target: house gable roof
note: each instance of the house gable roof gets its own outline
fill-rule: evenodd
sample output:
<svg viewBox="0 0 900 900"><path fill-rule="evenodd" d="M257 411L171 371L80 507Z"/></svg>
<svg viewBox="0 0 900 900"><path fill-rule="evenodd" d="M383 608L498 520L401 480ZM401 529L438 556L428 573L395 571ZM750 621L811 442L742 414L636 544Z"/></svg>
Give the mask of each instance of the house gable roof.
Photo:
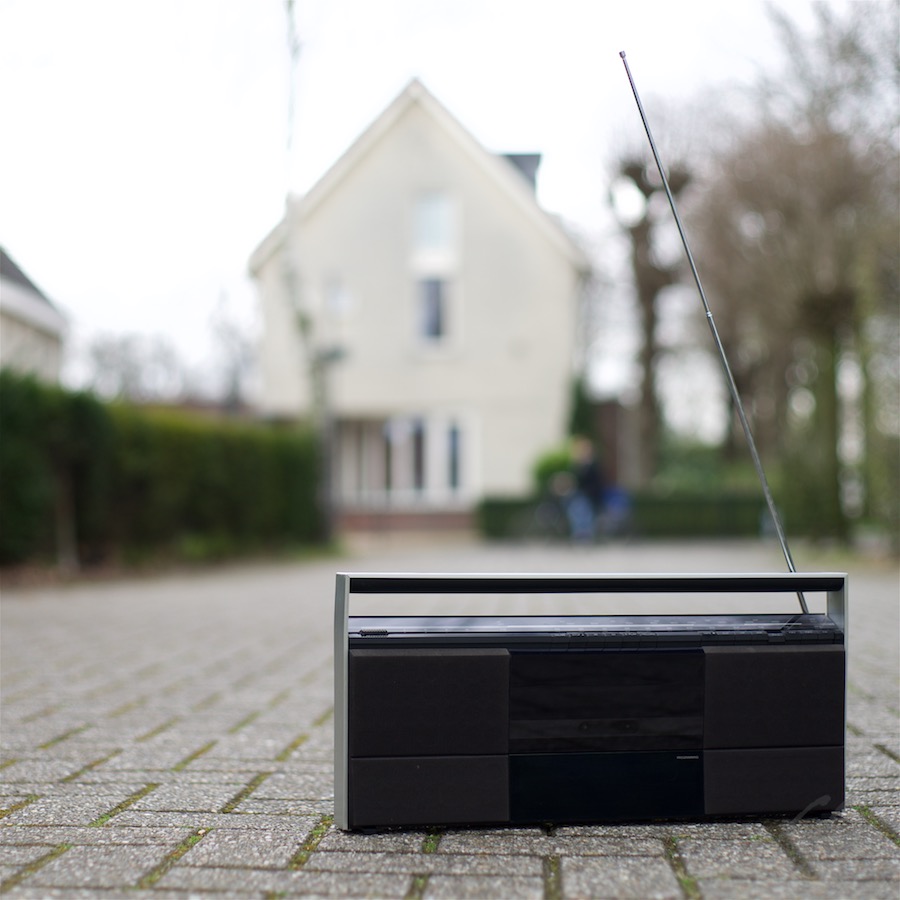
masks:
<svg viewBox="0 0 900 900"><path fill-rule="evenodd" d="M419 79L413 79L407 86L303 197L290 199L286 209L286 216L305 217L314 211L366 157L370 151L400 120L412 106L418 105L454 144L492 179L525 216L529 217L550 242L579 270L587 271L590 266L585 254L560 224L538 204L527 172L523 172L523 164L536 166L537 154L498 156L487 151L427 89ZM284 219L263 241L251 257L250 268L255 271L280 246L286 233Z"/></svg>

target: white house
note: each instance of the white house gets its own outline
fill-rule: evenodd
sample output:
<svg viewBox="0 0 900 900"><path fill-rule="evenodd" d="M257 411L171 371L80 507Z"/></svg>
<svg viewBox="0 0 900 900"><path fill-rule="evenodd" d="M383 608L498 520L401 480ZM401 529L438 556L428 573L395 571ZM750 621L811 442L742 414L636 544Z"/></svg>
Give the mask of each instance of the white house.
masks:
<svg viewBox="0 0 900 900"><path fill-rule="evenodd" d="M54 383L59 380L62 361L63 342L68 324L62 314L25 274L1 246L0 248L0 365L25 374L32 374L44 381Z"/></svg>
<svg viewBox="0 0 900 900"><path fill-rule="evenodd" d="M539 156L502 157L486 151L417 80L413 81L304 197L289 201L284 218L253 253L249 267L258 284L264 322L261 356L263 412L273 418L326 413L332 425L333 496L344 525L384 514L405 522L464 521L482 496L519 496L529 492L535 458L564 439L567 424L580 293L590 268L585 256L557 220L538 207L533 186Z"/></svg>

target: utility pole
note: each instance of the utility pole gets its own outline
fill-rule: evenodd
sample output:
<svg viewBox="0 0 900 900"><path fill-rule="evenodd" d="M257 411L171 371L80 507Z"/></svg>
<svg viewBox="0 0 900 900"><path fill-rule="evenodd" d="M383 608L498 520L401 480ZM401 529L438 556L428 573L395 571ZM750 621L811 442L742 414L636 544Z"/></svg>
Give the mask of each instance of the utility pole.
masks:
<svg viewBox="0 0 900 900"><path fill-rule="evenodd" d="M295 123L296 101L296 78L298 70L302 44L297 33L295 14L295 0L286 0L287 26L288 32L287 37L289 60L288 105L287 118L285 191L286 203L289 202L291 181L291 169Z"/></svg>
<svg viewBox="0 0 900 900"><path fill-rule="evenodd" d="M297 90L296 85L302 44L297 33L294 0L285 0L288 36L289 72L285 175L285 237L283 249L284 271L284 284L288 302L294 313L296 331L305 356L306 372L310 389L310 412L317 445L317 455L319 460L317 493L321 524L321 537L326 542L330 542L334 534L334 508L332 466L334 424L328 391L328 368L343 355L338 348L325 348L318 345L314 321L305 305L302 280L295 256L294 210L291 200L291 176L294 147Z"/></svg>

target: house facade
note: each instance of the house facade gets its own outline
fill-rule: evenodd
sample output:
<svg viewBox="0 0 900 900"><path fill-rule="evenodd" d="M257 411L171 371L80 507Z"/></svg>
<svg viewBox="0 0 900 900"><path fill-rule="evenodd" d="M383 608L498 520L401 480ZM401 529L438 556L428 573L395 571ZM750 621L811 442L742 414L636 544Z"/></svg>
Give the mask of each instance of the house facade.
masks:
<svg viewBox="0 0 900 900"><path fill-rule="evenodd" d="M258 286L265 326L260 355L263 413L274 418L312 415L329 424L332 491L339 517L345 524L362 523L374 515L412 522L465 520L480 497L527 494L534 460L565 437L580 293L589 270L587 259L558 222L537 206L533 181L538 156L500 157L487 152L418 81L413 81L306 196L288 202L284 218L255 251L249 265Z"/></svg>
<svg viewBox="0 0 900 900"><path fill-rule="evenodd" d="M23 374L31 374L46 382L58 383L62 364L63 343L68 324L62 314L25 274L4 249L0 246L0 366L7 367Z"/></svg>

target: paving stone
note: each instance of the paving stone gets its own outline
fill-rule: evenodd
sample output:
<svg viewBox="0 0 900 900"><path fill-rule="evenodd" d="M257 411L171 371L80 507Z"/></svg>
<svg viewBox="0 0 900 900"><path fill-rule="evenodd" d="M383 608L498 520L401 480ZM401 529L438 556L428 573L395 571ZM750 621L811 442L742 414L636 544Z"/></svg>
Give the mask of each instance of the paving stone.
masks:
<svg viewBox="0 0 900 900"><path fill-rule="evenodd" d="M421 851L427 832L389 832L374 834L349 833L331 828L318 843L318 851L369 852L394 852L413 853ZM449 835L443 835L440 846L443 846Z"/></svg>
<svg viewBox="0 0 900 900"><path fill-rule="evenodd" d="M894 858L898 853L898 848L888 837L872 826L826 830L820 829L812 830L799 824L784 828L785 832L804 858L811 860L845 859L850 860Z"/></svg>
<svg viewBox="0 0 900 900"><path fill-rule="evenodd" d="M8 814L2 821L6 825L28 825L39 824L52 825L75 824L87 825L101 817L126 798L127 794L89 797L43 797L25 807Z"/></svg>
<svg viewBox="0 0 900 900"><path fill-rule="evenodd" d="M881 753L875 752L869 752L853 755L848 754L846 762L846 773L848 778L860 776L867 777L875 777L879 776L900 778L900 763Z"/></svg>
<svg viewBox="0 0 900 900"><path fill-rule="evenodd" d="M289 896L341 898L345 897L404 898L410 885L410 877L405 874L358 873L351 878L335 879L330 873L303 871L284 872L241 868L218 868L175 866L154 885L156 897L167 896L174 890L194 891L193 897L211 891L215 892L233 890L236 884L241 886L241 895L283 893Z"/></svg>
<svg viewBox="0 0 900 900"><path fill-rule="evenodd" d="M25 802L33 802L33 799L40 796L41 787L27 788L23 787L20 791L13 786L7 786L5 790L9 791L0 797L0 811L5 812Z"/></svg>
<svg viewBox="0 0 900 900"><path fill-rule="evenodd" d="M48 851L48 847L43 845L33 846L16 846L4 845L2 852L3 865L6 867L24 867L45 855Z"/></svg>
<svg viewBox="0 0 900 900"><path fill-rule="evenodd" d="M420 854L331 851L314 853L304 867L306 871L327 871L339 873L367 872L380 873L398 872L419 873L510 875L540 876L542 872L541 860L535 857L459 854Z"/></svg>
<svg viewBox="0 0 900 900"><path fill-rule="evenodd" d="M896 735L897 723L897 713L879 707L874 703L883 702L891 702L886 691L885 701L876 701L851 707L850 721L859 728L868 737L874 742L880 736L887 734ZM891 689L896 690L895 686Z"/></svg>
<svg viewBox="0 0 900 900"><path fill-rule="evenodd" d="M98 785L122 783L126 777L129 782L141 786L150 782L171 785L198 786L204 785L215 786L230 786L234 792L239 791L258 770L248 775L239 771L208 771L186 770L175 772L146 772L142 774L137 772L112 772L101 768L90 771L72 781L71 785Z"/></svg>
<svg viewBox="0 0 900 900"><path fill-rule="evenodd" d="M0 847L39 845L45 845L50 847L62 842L43 837L51 830L52 826L11 826L0 824Z"/></svg>
<svg viewBox="0 0 900 900"><path fill-rule="evenodd" d="M169 772L198 747L193 744L189 747L168 748L157 750L149 748L143 743L126 749L119 755L105 764L105 769L111 771L143 771L152 773Z"/></svg>
<svg viewBox="0 0 900 900"><path fill-rule="evenodd" d="M240 789L235 785L163 784L130 806L133 811L165 811L218 813L235 795Z"/></svg>
<svg viewBox="0 0 900 900"><path fill-rule="evenodd" d="M886 791L869 791L857 794L854 799L858 804L868 806L871 810L877 807L888 808L895 808L900 806L900 790L894 790Z"/></svg>
<svg viewBox="0 0 900 900"><path fill-rule="evenodd" d="M651 824L642 824L626 823L624 824L568 825L555 826L552 833L559 837L581 837L610 838L630 840L644 838L661 840L671 835L674 825L669 823Z"/></svg>
<svg viewBox="0 0 900 900"><path fill-rule="evenodd" d="M257 800L327 800L333 802L334 796L332 774L330 770L326 776L320 773L279 774L269 778L254 792L253 797Z"/></svg>
<svg viewBox="0 0 900 900"><path fill-rule="evenodd" d="M40 845L53 847L63 843L91 845L112 844L142 845L147 844L172 845L177 846L196 829L183 827L178 828L152 827L120 827L108 824L101 827L90 827L39 825L12 827L3 827L0 822L0 847L7 847L19 845Z"/></svg>
<svg viewBox="0 0 900 900"><path fill-rule="evenodd" d="M480 897L484 900L494 900L501 897L507 900L543 900L545 893L543 879L522 877L468 876L431 875L428 879L423 895L424 900L475 900Z"/></svg>
<svg viewBox="0 0 900 900"><path fill-rule="evenodd" d="M3 885L4 883L18 875L21 867L18 865L7 865L0 863L0 885Z"/></svg>
<svg viewBox="0 0 900 900"><path fill-rule="evenodd" d="M8 895L22 900L123 900L123 893L122 889L37 888L29 888L22 886L12 888ZM223 891L214 893L216 900L246 900L251 897L260 900L267 900L266 893L249 894L238 891L234 892ZM149 889L145 891L129 889L127 895L128 900L161 900L160 892ZM167 900L176 900L180 898L187 900L198 900L197 891L169 891L164 895Z"/></svg>
<svg viewBox="0 0 900 900"><path fill-rule="evenodd" d="M327 815L333 813L333 800L263 800L252 796L240 804L237 811L250 815L265 815L269 816L282 815L290 816Z"/></svg>
<svg viewBox="0 0 900 900"><path fill-rule="evenodd" d="M847 808L841 811L825 815L808 815L801 819L790 819L782 818L774 821L782 829L796 828L800 832L808 832L813 833L818 830L831 831L837 828L860 826L868 826L869 822L860 811L854 808Z"/></svg>
<svg viewBox="0 0 900 900"><path fill-rule="evenodd" d="M286 868L313 828L315 822L307 821L305 829L296 829L289 833L273 833L267 830L217 830L205 836L184 858L184 863L193 866L243 867L256 869L271 868Z"/></svg>
<svg viewBox="0 0 900 900"><path fill-rule="evenodd" d="M900 788L900 776L896 775L885 775L855 774L857 775L847 776L847 787L860 791L881 790L883 789L892 790Z"/></svg>
<svg viewBox="0 0 900 900"><path fill-rule="evenodd" d="M80 757L75 759L61 758L23 759L2 770L2 781L7 784L45 782L55 782L79 772L93 760L87 757Z"/></svg>
<svg viewBox="0 0 900 900"><path fill-rule="evenodd" d="M20 798L28 796L37 796L50 798L97 797L103 796L111 798L119 798L113 800L113 805L120 800L144 788L148 782L137 779L133 779L126 782L102 782L98 785L86 785L78 781L49 783L41 784L34 783L11 786L11 790L16 790Z"/></svg>
<svg viewBox="0 0 900 900"><path fill-rule="evenodd" d="M713 821L711 822L686 822L673 825L671 829L671 835L676 838L689 838L707 840L729 840L740 839L769 841L773 839L763 824L759 822L742 821L738 822Z"/></svg>
<svg viewBox="0 0 900 900"><path fill-rule="evenodd" d="M634 857L661 856L665 854L664 845L660 839L647 837L616 838L585 836L555 836L548 839L549 852L557 855L576 856L603 856Z"/></svg>
<svg viewBox="0 0 900 900"><path fill-rule="evenodd" d="M161 863L166 857L168 852L164 847L143 845L139 846L123 845L119 846L76 846L49 862L27 878L28 887L83 887L115 889L134 884L146 873Z"/></svg>
<svg viewBox="0 0 900 900"><path fill-rule="evenodd" d="M892 801L890 805L880 806L875 799L869 809L880 821L893 830L894 834L900 836L900 798L896 797L888 798Z"/></svg>
<svg viewBox="0 0 900 900"><path fill-rule="evenodd" d="M537 855L626 856L656 856L664 854L661 838L615 836L609 833L593 834L589 831L577 833L572 829L561 830L549 836L539 829L496 829L488 832L450 832L443 835L438 846L437 852L489 853Z"/></svg>
<svg viewBox="0 0 900 900"><path fill-rule="evenodd" d="M282 816L258 815L239 813L192 813L160 811L134 812L126 810L115 817L115 823L119 826L144 827L170 827L243 829L251 830L266 829L282 832L289 832L293 829L302 829L306 819L318 821L321 816Z"/></svg>
<svg viewBox="0 0 900 900"><path fill-rule="evenodd" d="M704 900L897 900L897 886L891 883L842 881L826 882L807 880L762 881L758 882L715 879L699 879L697 885Z"/></svg>
<svg viewBox="0 0 900 900"><path fill-rule="evenodd" d="M566 898L613 898L617 900L648 900L652 898L664 898L668 900L680 900L682 893L677 878L664 860L636 858L575 858L561 859L561 872L563 893Z"/></svg>
<svg viewBox="0 0 900 900"><path fill-rule="evenodd" d="M506 829L448 831L442 835L436 851L441 854L448 853L520 854L543 856L550 852L547 835L539 828L512 828Z"/></svg>
<svg viewBox="0 0 900 900"><path fill-rule="evenodd" d="M109 889L93 888L86 889L76 888L61 888L29 887L25 885L18 885L5 892L4 896L13 897L19 900L122 900L123 896L122 890L118 888ZM129 891L128 896L129 900L158 900L159 894L138 891L134 892Z"/></svg>
<svg viewBox="0 0 900 900"><path fill-rule="evenodd" d="M217 758L210 753L205 755L180 771L174 772L169 768L166 772L183 777L195 783L203 783L207 780L211 783L216 783L216 779L222 775L232 776L239 782L245 782L244 776L251 777L261 771L277 766L277 762L269 757L243 759L235 758Z"/></svg>
<svg viewBox="0 0 900 900"><path fill-rule="evenodd" d="M815 860L810 863L815 874L823 880L828 881L836 880L845 881L851 880L856 881L900 882L900 854L893 858L875 859L831 860L823 861ZM900 896L900 883L896 888Z"/></svg>
<svg viewBox="0 0 900 900"><path fill-rule="evenodd" d="M800 873L794 864L777 843L771 840L713 840L687 839L678 842L678 849L689 875L695 878L725 877L737 879L795 879Z"/></svg>

